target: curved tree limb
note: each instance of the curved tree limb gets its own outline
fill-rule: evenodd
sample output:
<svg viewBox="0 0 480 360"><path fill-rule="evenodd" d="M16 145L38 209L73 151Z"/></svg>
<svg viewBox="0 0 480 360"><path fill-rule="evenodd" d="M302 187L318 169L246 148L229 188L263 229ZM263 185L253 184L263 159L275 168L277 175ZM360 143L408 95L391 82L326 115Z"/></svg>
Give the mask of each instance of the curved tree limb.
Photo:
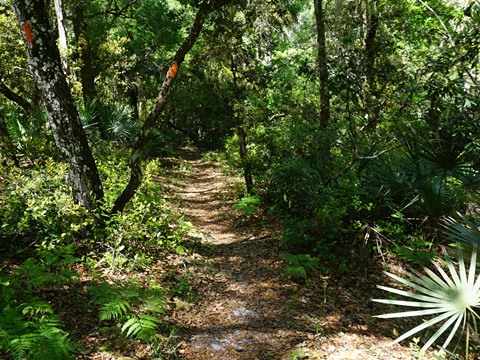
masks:
<svg viewBox="0 0 480 360"><path fill-rule="evenodd" d="M20 95L16 93L0 80L0 93L1 93L8 99L14 102L20 106L31 116L34 112L34 108L32 104L27 100Z"/></svg>
<svg viewBox="0 0 480 360"><path fill-rule="evenodd" d="M129 166L131 170L130 179L124 190L115 201L111 213L122 212L125 206L134 195L141 184L143 176L141 163L143 159L142 156L142 151L146 143L149 132L156 127L159 118L165 107L169 92L175 80L179 68L183 62L185 57L197 40L201 32L206 17L221 6L228 2L224 0L218 2L214 0L212 1L204 1L198 10L188 36L176 52L171 66L163 82L155 103L138 134L130 156Z"/></svg>

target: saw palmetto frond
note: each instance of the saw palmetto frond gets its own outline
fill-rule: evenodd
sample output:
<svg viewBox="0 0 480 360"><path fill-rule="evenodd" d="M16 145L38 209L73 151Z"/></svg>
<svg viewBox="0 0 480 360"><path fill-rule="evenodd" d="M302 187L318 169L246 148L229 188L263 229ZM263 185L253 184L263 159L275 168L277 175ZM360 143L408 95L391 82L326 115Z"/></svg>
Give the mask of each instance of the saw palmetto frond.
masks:
<svg viewBox="0 0 480 360"><path fill-rule="evenodd" d="M419 332L439 323L443 323L423 346L421 352L425 351L442 335L450 329L450 333L441 347L446 348L449 344L458 330L464 328L468 320L476 321L479 317L475 310L480 304L480 277L476 273L477 249L474 245L468 270L462 252L458 246L458 264L457 269L448 253L444 252L445 261L448 269L448 273L439 264L434 263L438 274L428 268L424 268L424 274L414 271L407 273L407 278L403 278L387 272L386 274L410 290L406 290L383 286L377 286L383 290L409 299L407 300L371 299L374 301L386 304L418 308L414 310L375 316L381 318L393 318L423 316L432 315L433 317L410 330L397 338L393 343L397 343Z"/></svg>

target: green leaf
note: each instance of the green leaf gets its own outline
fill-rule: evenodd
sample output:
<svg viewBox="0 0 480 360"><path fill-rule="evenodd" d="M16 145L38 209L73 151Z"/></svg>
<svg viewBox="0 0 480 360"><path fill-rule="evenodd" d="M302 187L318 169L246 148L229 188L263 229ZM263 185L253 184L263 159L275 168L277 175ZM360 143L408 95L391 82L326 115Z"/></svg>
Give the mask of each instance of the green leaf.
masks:
<svg viewBox="0 0 480 360"><path fill-rule="evenodd" d="M461 249L458 245L458 268L455 267L453 261L445 250L444 254L445 262L448 269L448 275L437 263L433 263L440 276L428 268L424 268L425 274L421 274L415 271L407 274L408 280L387 272L385 274L416 292L411 292L389 287L377 286L381 289L399 295L414 299L418 301L410 301L386 299L371 299L380 303L402 306L424 308L421 310L417 310L386 314L375 316L381 318L397 318L432 315L436 316L401 335L393 343L399 342L440 322L445 321L443 325L438 329L422 347L421 352L425 352L437 339L451 327L450 333L442 347L447 348L461 324L466 327L465 319L478 317L474 309L480 306L480 277L476 273L477 247L473 246L470 265L467 269Z"/></svg>

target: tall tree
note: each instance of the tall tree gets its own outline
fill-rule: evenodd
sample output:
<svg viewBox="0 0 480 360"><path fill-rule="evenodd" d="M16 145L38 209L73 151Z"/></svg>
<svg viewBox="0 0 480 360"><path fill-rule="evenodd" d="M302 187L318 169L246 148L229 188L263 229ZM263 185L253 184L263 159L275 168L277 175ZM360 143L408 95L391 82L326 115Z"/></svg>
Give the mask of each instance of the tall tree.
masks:
<svg viewBox="0 0 480 360"><path fill-rule="evenodd" d="M53 30L49 20L49 16L45 0L30 1L26 0L12 0L12 6L26 43L30 65L38 87L42 93L43 100L48 116L49 123L53 133L57 148L62 159L68 163L69 175L69 180L72 190L74 200L88 209L96 208L97 202L103 199L103 190L97 168L68 85L62 67L59 52Z"/></svg>
<svg viewBox="0 0 480 360"><path fill-rule="evenodd" d="M58 40L58 45L60 52L63 67L66 72L68 72L68 63L66 60L66 56L68 48L66 30L64 22L64 11L63 0L54 0L56 18L57 20Z"/></svg>
<svg viewBox="0 0 480 360"><path fill-rule="evenodd" d="M314 0L315 17L316 21L318 61L320 84L320 102L321 100L320 123L325 130L330 124L330 98L328 80L328 66L326 44L325 15L323 3L323 0Z"/></svg>
<svg viewBox="0 0 480 360"><path fill-rule="evenodd" d="M9 159L11 159L17 167L20 166L10 134L8 131L7 125L4 117L2 113L0 113L0 164L5 162Z"/></svg>
<svg viewBox="0 0 480 360"><path fill-rule="evenodd" d="M74 200L88 209L95 209L97 203L103 199L103 189L95 162L84 131L61 65L60 55L49 19L46 0L40 0L33 2L26 0L12 0L12 6L26 42L30 65L33 71L37 85L42 92L44 102L57 147L61 156L69 164L69 179L72 189ZM173 84L180 66L199 36L206 18L211 12L226 4L230 0L212 0L203 2L200 6L188 35L175 54L173 61L160 89L157 99L136 137L132 150L129 162L131 173L129 182L119 197L115 200L112 213L123 211L124 207L135 194L142 181L142 168L143 152L149 132L156 127L158 119L164 109L169 92Z"/></svg>
<svg viewBox="0 0 480 360"><path fill-rule="evenodd" d="M85 104L96 98L95 77L92 61L92 53L90 41L88 33L86 29L85 16L85 11L89 0L81 0L79 1L72 1L70 5L71 6L72 20L78 51L78 55L80 66L80 79L82 86L82 93Z"/></svg>

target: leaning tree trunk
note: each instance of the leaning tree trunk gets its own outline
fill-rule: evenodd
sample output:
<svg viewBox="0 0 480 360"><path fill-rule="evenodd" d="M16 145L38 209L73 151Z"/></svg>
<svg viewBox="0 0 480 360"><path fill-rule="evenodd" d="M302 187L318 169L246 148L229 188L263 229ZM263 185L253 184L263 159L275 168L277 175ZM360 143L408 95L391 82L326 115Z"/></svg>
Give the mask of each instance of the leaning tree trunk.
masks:
<svg viewBox="0 0 480 360"><path fill-rule="evenodd" d="M49 124L52 129L57 148L62 159L68 163L69 179L72 190L74 201L91 210L96 208L98 201L103 199L103 189L94 158L92 154L75 105L72 98L61 63L59 51L57 47L53 29L49 21L48 12L45 0L12 0L11 3L26 42L30 65L32 69L38 88L42 91L43 100L48 116Z"/></svg>
<svg viewBox="0 0 480 360"><path fill-rule="evenodd" d="M178 50L174 58L171 66L164 80L160 90L155 104L151 110L139 132L130 157L129 165L131 173L129 182L115 202L111 213L122 212L125 206L134 195L141 184L143 175L141 163L143 159L143 149L146 143L149 132L157 125L158 119L165 107L167 100L168 94L173 84L180 66L184 60L186 55L195 43L201 32L206 16L216 8L215 1L209 2L203 2L196 15L188 36Z"/></svg>

